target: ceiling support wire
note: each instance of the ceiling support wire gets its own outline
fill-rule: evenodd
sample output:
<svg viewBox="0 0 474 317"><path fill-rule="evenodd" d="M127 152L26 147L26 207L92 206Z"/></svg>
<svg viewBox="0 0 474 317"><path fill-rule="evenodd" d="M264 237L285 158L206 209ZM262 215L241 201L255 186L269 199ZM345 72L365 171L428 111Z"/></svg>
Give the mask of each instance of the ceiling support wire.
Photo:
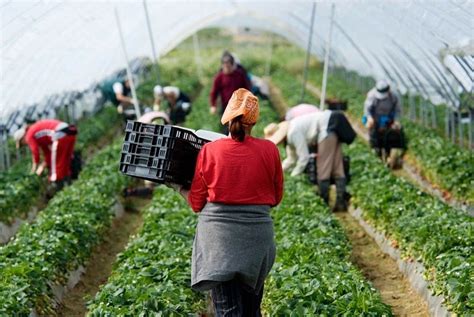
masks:
<svg viewBox="0 0 474 317"><path fill-rule="evenodd" d="M321 92L320 105L319 107L322 111L325 107L326 90L328 71L329 59L331 48L334 19L335 11L335 5L334 2L331 6L330 24L329 29L328 36L327 45L324 63L323 76L322 87Z"/></svg>
<svg viewBox="0 0 474 317"><path fill-rule="evenodd" d="M462 56L454 55L453 56L457 62L463 70L467 77L470 78L471 81L473 81L474 79L472 75L474 70L473 70L467 62ZM464 86L462 87L464 91L468 91L467 90Z"/></svg>
<svg viewBox="0 0 474 317"><path fill-rule="evenodd" d="M419 70L419 74L430 84L441 97L444 97L442 92L442 88L438 85L427 72L425 72L424 68L419 64L417 62L404 48L397 43L394 43L395 47L397 47L401 53L403 55L404 55L407 60L413 65L414 69ZM427 99L430 96L427 92ZM444 99L446 100L446 96Z"/></svg>
<svg viewBox="0 0 474 317"><path fill-rule="evenodd" d="M192 37L193 39L193 46L195 61L197 72L198 78L200 82L202 81L204 77L202 67L202 61L200 52L200 48L198 34L199 33L195 32Z"/></svg>
<svg viewBox="0 0 474 317"><path fill-rule="evenodd" d="M29 67L23 67L20 73L16 74L14 84L10 88L15 92L15 87L19 88L23 87L24 92L16 94L18 96L30 96L32 100L28 102L33 102L37 99L38 93L44 89L40 84L33 87L25 87L23 83L23 78L31 78L31 73L36 73L37 77L42 76L43 80L34 80L38 83L44 82L49 78L57 78L57 76L52 76L51 71L53 67L61 67L58 62L58 58L55 56L63 55L63 60L66 54L61 54L63 52L55 50L51 54L46 54L52 56L48 60L48 64L42 63L33 63L29 64ZM47 53L52 50L52 47L57 47L61 42L62 38L56 36L56 41L49 41L47 45L43 45L38 48L31 48L28 50L20 50L20 55L15 58L20 59L27 53L34 49L36 56L43 56ZM77 23L69 23L66 27L61 29L64 34L66 30L75 29L75 25L80 26L81 21L74 21ZM38 69L39 67L43 68L43 71L31 71L33 67ZM18 100L8 100L7 103L18 103Z"/></svg>
<svg viewBox="0 0 474 317"><path fill-rule="evenodd" d="M312 4L311 19L308 38L308 44L306 54L304 69L303 78L302 90L301 95L300 102L304 101L306 86L307 78L308 74L309 62L311 53L311 49L313 33L315 16L316 8L316 4L315 0Z"/></svg>
<svg viewBox="0 0 474 317"><path fill-rule="evenodd" d="M44 12L39 16L32 21L32 22L25 24L21 30L7 40L5 42L2 46L2 49L5 50L17 41L22 38L23 35L29 30L30 30L33 25L49 15L49 14L62 5L62 3L57 3L57 4L45 12Z"/></svg>
<svg viewBox="0 0 474 317"><path fill-rule="evenodd" d="M273 33L267 33L267 36L269 40L268 55L267 60L265 66L265 76L268 80L270 78L271 68L272 59L273 55L273 44L274 38Z"/></svg>
<svg viewBox="0 0 474 317"><path fill-rule="evenodd" d="M322 57L324 56L324 50L323 43L325 43L325 40L320 36L318 34L314 29L313 32L313 37L317 40L316 43L321 43L321 47L316 46L314 50L318 49L322 52L318 52L314 55ZM293 13L290 13L288 16L292 18L300 24L302 29L300 33L305 33L306 31L310 29L310 24L309 24L301 19L300 17Z"/></svg>
<svg viewBox="0 0 474 317"><path fill-rule="evenodd" d="M1 31L9 25L14 21L19 18L26 13L30 11L42 3L41 1L37 1L37 2L33 4L27 9L16 15L11 19L5 23L6 24L1 25L0 31ZM1 7L0 8L0 9L4 7L5 5Z"/></svg>
<svg viewBox="0 0 474 317"><path fill-rule="evenodd" d="M399 70L405 75L409 83L409 85L407 85L407 89L408 111L408 117L411 121L415 121L416 119L416 111L413 98L414 97L413 93L417 90L417 86L414 82L410 74L403 69ZM397 72L398 72L398 68L400 64L395 60L393 56L386 52L387 56L388 57L384 60L390 65L391 65L394 70L397 69ZM402 76L400 72L399 74L401 75L398 76Z"/></svg>
<svg viewBox="0 0 474 317"><path fill-rule="evenodd" d="M157 54L156 52L154 40L153 33L150 21L148 9L147 4L147 0L143 0L143 4L145 12L146 19L148 32L149 37L151 46L154 65L155 70L157 79L157 84L160 84L161 80L160 75L160 71L159 67Z"/></svg>
<svg viewBox="0 0 474 317"><path fill-rule="evenodd" d="M123 34L117 7L114 8L115 13L116 21L119 33L121 45L126 65L127 78L129 79L132 96L133 103L135 110L136 116L137 118L141 117L141 114L137 98L134 81L132 72L131 71L128 57L125 45L125 41L123 37Z"/></svg>
<svg viewBox="0 0 474 317"><path fill-rule="evenodd" d="M432 56L436 58L431 58L428 52L424 49L418 46L418 48L422 53L425 57L425 61L428 65L429 69L437 80L440 86L445 92L445 100L452 103L454 106L457 94L452 85L447 79L445 75L440 67L441 63L437 60L435 55Z"/></svg>

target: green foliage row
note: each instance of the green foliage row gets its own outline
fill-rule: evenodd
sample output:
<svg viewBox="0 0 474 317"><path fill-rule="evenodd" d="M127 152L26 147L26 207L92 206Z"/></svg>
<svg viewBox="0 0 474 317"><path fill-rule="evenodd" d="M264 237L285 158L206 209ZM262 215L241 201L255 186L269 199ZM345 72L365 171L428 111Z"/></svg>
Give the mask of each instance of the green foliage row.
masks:
<svg viewBox="0 0 474 317"><path fill-rule="evenodd" d="M277 245L277 257L276 262L266 284L266 294L264 298L264 309L273 316L392 316L390 308L381 301L380 294L369 284L365 281L361 273L349 262L350 245L342 229L323 201L316 196L313 189L303 177L297 178L287 177L285 181L285 196L283 201L272 213L275 228Z"/></svg>
<svg viewBox="0 0 474 317"><path fill-rule="evenodd" d="M427 280L432 281L435 294L440 294L446 299L448 308L457 314L468 316L474 314L474 219L467 215L443 203L438 199L422 192L413 185L401 178L395 176L383 166L375 155L367 150L367 145L357 142L350 146L347 152L351 158L351 168L352 178L351 183L352 201L355 206L361 207L364 217L398 243L401 250L409 258L420 260L427 269L425 276Z"/></svg>
<svg viewBox="0 0 474 317"><path fill-rule="evenodd" d="M29 164L30 158L29 155L20 162L13 169L0 173L0 222L9 223L15 218L24 216L38 200L46 184L46 176L38 177L37 175L29 173ZM115 108L107 107L94 116L86 119L79 122L78 127L79 132L76 143L76 149L83 150L92 145L103 135L109 133L120 121Z"/></svg>
<svg viewBox="0 0 474 317"><path fill-rule="evenodd" d="M118 171L118 164L117 155L121 149L120 144L115 144L106 148L94 157L85 168L79 179L73 184L57 194L39 216L34 224L24 224L10 243L0 248L0 315L26 316L33 308L41 315L50 315L54 313L52 306L53 298L52 286L65 284L68 272L74 270L88 259L93 246L99 242L102 233L109 225L113 216L113 206L116 201L116 194L125 186L126 180Z"/></svg>
<svg viewBox="0 0 474 317"><path fill-rule="evenodd" d="M358 142L347 151L351 158L351 187L354 203L362 208L365 218L374 222L377 227L398 241L402 249L408 256L420 260L428 269L425 277L433 282L435 293L444 295L451 310L462 315L466 310L472 313L474 294L474 266L474 228L472 218L431 196L426 194L402 179L393 176L369 150L366 145ZM429 170L455 194L471 197L474 190L474 157L467 152L439 137L428 129L409 122L403 122L410 138L410 150L416 157L425 170ZM349 100L350 113L358 118L362 117L362 107L365 96L343 81L330 78L328 89L328 94ZM293 104L296 100L295 92L301 83L296 74L282 74L282 71L276 70L277 77L271 79L279 86L285 98ZM321 72L312 70L310 80L316 84L320 82ZM318 102L307 91L305 102Z"/></svg>
<svg viewBox="0 0 474 317"><path fill-rule="evenodd" d="M125 251L121 253L107 282L97 294L94 300L89 303L89 311L88 316L148 316L157 314L164 316L182 316L197 312L204 311L205 307L204 295L190 289L190 276L192 245L197 220L181 196L161 185L155 190L155 194L151 205L145 212L144 226L138 236L130 242Z"/></svg>
<svg viewBox="0 0 474 317"><path fill-rule="evenodd" d="M301 179L286 179L285 201L273 211L277 243L277 262L267 283L264 308L271 315L290 315L299 316L319 314L333 315L337 314L356 315L391 316L390 309L382 303L379 295L363 278L361 274L349 262L350 248L342 230L323 202L316 197L314 191ZM109 281L89 304L89 316L101 316L154 315L179 316L202 312L204 308L203 295L190 290L190 266L192 242L197 219L182 198L160 186L156 191L152 205L147 211L143 229L119 257ZM206 87L195 101L193 113L188 117L187 126L192 128L219 129L218 118L209 117L207 98L209 91ZM260 119L253 132L261 136L265 125L278 119L278 115L271 109L269 102L260 100ZM245 65L245 55L241 57Z"/></svg>
<svg viewBox="0 0 474 317"><path fill-rule="evenodd" d="M433 130L403 119L403 124L410 143L408 153L416 160L416 164L422 174L443 189L449 191L455 198L474 204L474 156L470 150L458 146L443 137ZM289 106L293 106L301 102L319 105L319 99L314 96L309 89L306 89L304 97L302 101L302 83L305 55L304 51L290 44L280 41L274 45L271 63L271 80L281 91ZM365 95L359 91L355 84L351 85L336 76L329 75L326 95L348 100L349 104L349 113L357 120L361 120ZM308 81L317 87L321 87L322 77L322 67L315 59L311 59L308 75ZM240 52L252 64L258 65L263 70L261 56L265 56L265 49L256 49Z"/></svg>

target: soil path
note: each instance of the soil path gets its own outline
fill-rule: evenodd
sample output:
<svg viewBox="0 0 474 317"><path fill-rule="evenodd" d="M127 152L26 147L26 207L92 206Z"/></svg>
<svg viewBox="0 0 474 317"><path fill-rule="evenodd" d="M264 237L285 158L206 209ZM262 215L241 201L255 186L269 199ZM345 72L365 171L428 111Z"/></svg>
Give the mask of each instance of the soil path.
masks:
<svg viewBox="0 0 474 317"><path fill-rule="evenodd" d="M409 283L400 272L395 261L387 255L382 252L376 243L364 230L354 218L348 213L335 213L345 231L347 236L351 242L352 248L351 260L361 271L368 280L378 289L381 294L383 302L390 305L395 316L414 316L418 317L425 316L429 316L429 314L426 302L412 289Z"/></svg>
<svg viewBox="0 0 474 317"><path fill-rule="evenodd" d="M284 99L281 91L276 85L272 84L271 79L267 77L265 79L269 87L270 93L270 100L273 107L280 117L282 118L284 117L288 107L287 106L286 102Z"/></svg>
<svg viewBox="0 0 474 317"><path fill-rule="evenodd" d="M125 208L125 212L123 216L115 219L110 227L105 234L103 242L96 247L93 251L90 259L86 266L86 271L77 285L65 295L61 306L57 312L58 316L63 316L67 317L74 316L84 316L87 312L86 304L88 299L93 298L99 289L100 285L104 284L107 280L112 270L112 267L115 262L117 254L123 251L127 244L131 235L135 234L141 227L143 222L142 217L139 211L147 205L150 200L134 198L126 201Z"/></svg>

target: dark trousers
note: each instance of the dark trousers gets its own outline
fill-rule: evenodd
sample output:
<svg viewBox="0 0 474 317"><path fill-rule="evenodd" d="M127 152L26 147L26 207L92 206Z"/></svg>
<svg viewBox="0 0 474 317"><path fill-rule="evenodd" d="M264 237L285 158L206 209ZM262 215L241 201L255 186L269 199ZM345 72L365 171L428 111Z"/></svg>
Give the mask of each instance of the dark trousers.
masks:
<svg viewBox="0 0 474 317"><path fill-rule="evenodd" d="M235 279L230 281L220 283L219 285L211 289L211 296L214 304L216 317L261 317L260 307L263 295L263 286L258 294L255 294L251 291L242 283Z"/></svg>

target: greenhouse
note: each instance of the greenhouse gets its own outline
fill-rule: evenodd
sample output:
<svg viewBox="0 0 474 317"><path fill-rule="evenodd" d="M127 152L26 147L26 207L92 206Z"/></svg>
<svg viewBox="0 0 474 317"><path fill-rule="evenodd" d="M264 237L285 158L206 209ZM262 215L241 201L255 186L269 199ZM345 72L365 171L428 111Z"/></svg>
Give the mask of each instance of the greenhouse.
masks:
<svg viewBox="0 0 474 317"><path fill-rule="evenodd" d="M0 4L0 316L474 316L474 2L467 0L392 1L152 0L99 0L81 1L4 0Z"/></svg>

